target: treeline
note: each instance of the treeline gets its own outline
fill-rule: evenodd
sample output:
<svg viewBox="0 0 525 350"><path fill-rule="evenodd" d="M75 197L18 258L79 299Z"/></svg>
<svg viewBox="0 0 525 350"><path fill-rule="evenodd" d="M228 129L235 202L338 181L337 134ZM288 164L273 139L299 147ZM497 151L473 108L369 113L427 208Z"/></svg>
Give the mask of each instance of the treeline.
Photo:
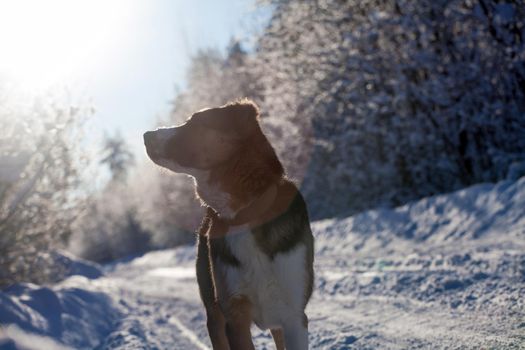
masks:
<svg viewBox="0 0 525 350"><path fill-rule="evenodd" d="M242 96L250 97L260 104L263 114L263 125L285 163L290 176L300 183L309 204L312 217L316 219L346 214L377 206L393 206L421 197L454 190L475 183L525 175L525 4L520 1L471 0L439 1L431 0L291 1L269 1L274 8L272 17L257 41L255 50L247 54L238 43L232 43L225 56L213 51L199 52L188 74L188 89L176 96L169 123L178 123L200 108L219 105Z"/></svg>

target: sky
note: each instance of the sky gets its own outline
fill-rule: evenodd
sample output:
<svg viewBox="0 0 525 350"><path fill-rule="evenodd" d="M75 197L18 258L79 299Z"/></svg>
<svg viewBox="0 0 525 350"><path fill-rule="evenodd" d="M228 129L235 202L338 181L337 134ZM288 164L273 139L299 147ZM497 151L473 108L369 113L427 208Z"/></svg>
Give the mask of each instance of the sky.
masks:
<svg viewBox="0 0 525 350"><path fill-rule="evenodd" d="M82 101L95 108L95 112L88 122L88 140L95 148L99 147L104 132L113 135L118 129L139 156L143 155L142 144L142 133L155 125L156 120L166 115L177 90L183 89L185 85L185 73L192 57L199 49L208 48L225 49L232 38L240 39L248 48L251 43L246 39L262 27L264 16L256 7L253 0L48 0L0 0L0 46L4 54L0 56L0 77L20 89L38 92L53 90L67 90L72 99Z"/></svg>

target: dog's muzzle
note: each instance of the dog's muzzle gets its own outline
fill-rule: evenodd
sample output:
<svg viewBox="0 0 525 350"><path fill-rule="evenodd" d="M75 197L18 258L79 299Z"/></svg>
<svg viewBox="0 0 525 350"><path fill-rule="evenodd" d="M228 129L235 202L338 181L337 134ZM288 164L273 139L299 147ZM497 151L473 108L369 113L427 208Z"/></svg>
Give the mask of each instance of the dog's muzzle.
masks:
<svg viewBox="0 0 525 350"><path fill-rule="evenodd" d="M160 154L160 149L161 149L158 144L157 136L155 131L146 131L143 136L144 142L148 156L153 159L155 159L159 158Z"/></svg>

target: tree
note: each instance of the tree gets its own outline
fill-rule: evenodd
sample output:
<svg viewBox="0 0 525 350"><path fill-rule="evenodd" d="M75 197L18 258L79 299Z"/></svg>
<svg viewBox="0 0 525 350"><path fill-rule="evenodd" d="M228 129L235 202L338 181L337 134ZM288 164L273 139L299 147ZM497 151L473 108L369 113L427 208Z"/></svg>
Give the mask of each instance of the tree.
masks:
<svg viewBox="0 0 525 350"><path fill-rule="evenodd" d="M18 96L3 89L0 93L0 127L2 131L0 138L0 160L2 167L0 182L0 287L19 281L45 282L59 278L51 253L53 249L64 246L71 233L72 224L82 209L84 199L78 187L84 180L79 170L85 165L85 155L76 143L81 137L81 127L86 115L90 114L90 110L61 105L48 98L37 99L30 101L25 98L23 106Z"/></svg>
<svg viewBox="0 0 525 350"><path fill-rule="evenodd" d="M75 232L69 243L69 248L76 254L84 258L100 262L107 262L133 254L142 253L152 248L151 241L152 233L144 227L140 213L151 193L141 193L141 197L137 195L141 190L143 183L134 179L128 179L131 167L135 164L133 155L128 149L125 141L120 134L116 133L113 137L106 136L103 145L103 156L99 164L108 167L111 173L111 178L101 190L91 194L84 212L75 223Z"/></svg>
<svg viewBox="0 0 525 350"><path fill-rule="evenodd" d="M106 135L103 148L103 157L101 161L101 164L107 165L111 173L113 182L126 182L128 172L131 166L135 163L133 154L127 147L125 141L119 133L118 133L111 137Z"/></svg>
<svg viewBox="0 0 525 350"><path fill-rule="evenodd" d="M260 38L257 55L264 71L265 90L264 103L279 119L276 124L311 125L313 132L307 127L296 127L290 134L299 139L304 151L313 145L308 171L302 186L315 218L351 212L379 205L397 205L416 198L451 190L481 181L493 181L503 178L512 164L524 161L525 131L523 87L524 60L517 59L523 52L523 22L525 7L520 2L476 1L421 1L417 3L401 0L379 1L327 1L310 2L292 1L273 1L275 11L266 30ZM296 152L292 158L303 159Z"/></svg>

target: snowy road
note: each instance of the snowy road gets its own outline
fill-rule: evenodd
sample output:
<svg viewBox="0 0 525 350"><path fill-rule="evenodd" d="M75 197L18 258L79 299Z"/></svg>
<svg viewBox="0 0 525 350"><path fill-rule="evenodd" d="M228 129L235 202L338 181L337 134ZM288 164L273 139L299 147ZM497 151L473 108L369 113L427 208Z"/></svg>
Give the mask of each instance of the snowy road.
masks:
<svg viewBox="0 0 525 350"><path fill-rule="evenodd" d="M343 219L335 219L313 223L316 240L316 289L307 310L310 320L310 343L312 349L525 349L525 178L515 183L504 182L496 185L481 185L451 194L429 198L393 210L379 209ZM140 257L106 267L105 276L96 279L74 276L51 289L23 285L0 295L0 323L18 325L0 330L0 348L10 349L23 348L23 331L45 335L47 340L59 342L56 347L91 348L98 343L98 349L209 349L210 345L205 328L205 318L198 294L194 270L194 247L181 247L176 249L152 252ZM58 320L38 303L39 297L56 294L62 308L62 316ZM270 335L253 327L256 349L274 349Z"/></svg>
<svg viewBox="0 0 525 350"><path fill-rule="evenodd" d="M348 349L471 348L519 349L525 340L522 309L513 315L507 308L506 300L470 307L466 305L446 305L450 299L458 298L465 302L474 295L477 288L489 293L486 286L474 286L472 291L462 291L449 282L452 289L449 294L441 296L435 295L429 300L420 297L421 285L414 285L414 280L432 279L427 270L422 270L408 264L402 270L378 271L375 263L368 269L349 272L343 263L336 267L340 260L320 259L317 267L318 289L308 308L310 323L312 348L327 349ZM149 254L141 259L151 260L151 265L126 264L98 282L100 289L113 296L127 309L124 321L106 340L103 348L152 348L205 349L209 348L203 312L198 295L195 278L189 274L192 270L191 262L177 258L178 254L189 256L187 247L173 251L166 251ZM254 326L253 331L258 349L274 349L269 334L258 331ZM502 289L497 297L517 302L517 298L523 298L523 284L520 290L511 291ZM154 260L169 261L169 255L178 266L154 266ZM431 273L451 275L449 269L437 269ZM397 286L403 281L410 281L410 286ZM392 288L390 284L394 279L396 284Z"/></svg>

